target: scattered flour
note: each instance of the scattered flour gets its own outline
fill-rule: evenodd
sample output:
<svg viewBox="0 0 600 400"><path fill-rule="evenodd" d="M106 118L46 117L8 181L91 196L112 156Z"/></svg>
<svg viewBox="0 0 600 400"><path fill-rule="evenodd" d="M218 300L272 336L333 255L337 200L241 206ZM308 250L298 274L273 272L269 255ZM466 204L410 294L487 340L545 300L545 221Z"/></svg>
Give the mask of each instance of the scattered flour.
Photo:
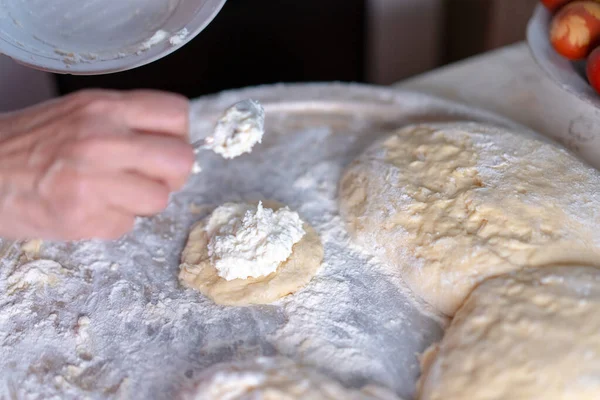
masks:
<svg viewBox="0 0 600 400"><path fill-rule="evenodd" d="M195 161L192 167L192 174L197 174L201 172L202 172L202 168L201 168L199 163L196 161Z"/></svg>
<svg viewBox="0 0 600 400"><path fill-rule="evenodd" d="M438 322L423 313L395 275L351 243L337 210L337 187L343 168L377 137L381 121L365 111L340 115L338 102L328 102L327 112L313 99L327 99L338 93L343 101L380 102L393 105L393 121L386 121L397 126L439 104L421 96L374 89L343 85L319 85L260 88L203 99L192 104L192 130L202 137L210 135L213 127L208 121L226 107L244 98L268 99L280 109L269 111L270 131L261 146L247 156L228 161L220 157L201 157L198 162L205 172L192 176L186 188L172 197L168 210L156 217L139 221L131 234L115 242L89 241L70 243L43 242L38 260L31 264L23 263L21 245L0 241L0 301L0 398L49 399L174 399L185 388L193 387L204 369L214 364L282 353L299 363L310 364L347 387L360 388L369 382L387 387L403 398L412 399L419 371L417 354L442 336ZM177 279L180 257L192 224L206 216L213 207L228 202L254 201L269 198L288 205L319 232L325 249L323 264L315 278L302 290L268 306L220 307L196 291L182 289ZM285 111L286 104L298 98L315 105L311 113L302 112L300 105L292 112Z"/></svg>
<svg viewBox="0 0 600 400"><path fill-rule="evenodd" d="M13 294L17 291L24 290L30 288L39 289L49 285L55 285L59 283L60 275L64 274L64 270L60 264L51 260L39 260L35 261L32 261L21 266L8 277L7 282L7 294Z"/></svg>
<svg viewBox="0 0 600 400"><path fill-rule="evenodd" d="M80 316L77 322L76 331L76 351L79 357L85 359L91 359L92 357L91 342L90 344L91 339L89 331L90 319L86 316Z"/></svg>

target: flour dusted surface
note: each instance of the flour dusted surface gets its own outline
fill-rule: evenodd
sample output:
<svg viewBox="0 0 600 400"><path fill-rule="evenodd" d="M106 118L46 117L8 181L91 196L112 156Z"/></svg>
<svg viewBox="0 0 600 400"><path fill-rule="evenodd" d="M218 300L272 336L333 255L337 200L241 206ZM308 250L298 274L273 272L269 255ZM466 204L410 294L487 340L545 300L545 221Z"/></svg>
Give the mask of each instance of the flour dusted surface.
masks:
<svg viewBox="0 0 600 400"><path fill-rule="evenodd" d="M212 263L218 271L218 275L227 280L253 278L264 276L276 271L279 265L291 255L293 246L302 239L305 233L302 222L297 212L290 211L287 207L276 210L264 208L261 201L257 205L238 203L230 203L220 206L212 212L206 227L206 231L209 237L208 248L208 253Z"/></svg>
<svg viewBox="0 0 600 400"><path fill-rule="evenodd" d="M284 353L295 361L313 366L348 387L358 388L369 382L388 387L405 399L412 399L419 371L417 355L442 334L438 322L423 314L421 304L416 303L397 276L353 245L337 212L337 186L343 169L382 133L403 125L416 116L434 111L437 118L490 118L419 95L345 85L262 87L200 100L192 105L192 140L198 140L212 133L216 119L225 108L243 99L255 98L265 105L269 133L251 154L229 161L207 151L198 160L205 172L195 175L183 192L174 195L166 212L154 218L139 220L133 233L116 242L44 243L34 257L58 263L47 278L35 272L27 273L23 266L31 261L18 244L0 244L0 368L0 397L35 399L171 399L195 383L204 369L216 363ZM256 201L269 197L287 205L318 231L326 251L319 274L302 290L269 306L222 307L194 291L182 289L177 279L180 256L191 227L217 206L227 202ZM11 294L7 293L11 275L11 284L24 280L34 282ZM357 105L346 112L350 100Z"/></svg>

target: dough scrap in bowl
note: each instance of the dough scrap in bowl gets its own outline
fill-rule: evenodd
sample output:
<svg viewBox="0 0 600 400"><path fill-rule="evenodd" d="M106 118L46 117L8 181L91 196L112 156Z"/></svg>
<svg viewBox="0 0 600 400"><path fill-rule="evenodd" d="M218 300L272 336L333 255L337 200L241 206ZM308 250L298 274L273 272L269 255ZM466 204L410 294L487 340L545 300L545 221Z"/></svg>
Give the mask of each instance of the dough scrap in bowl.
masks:
<svg viewBox="0 0 600 400"><path fill-rule="evenodd" d="M402 400L389 391L378 386L369 385L359 390L346 388L336 381L330 378L313 368L298 364L287 358L279 357L264 357L243 361L218 364L203 372L200 377L198 387L184 398L188 400L336 400Z"/></svg>
<svg viewBox="0 0 600 400"><path fill-rule="evenodd" d="M515 132L500 128L473 123L454 123L450 124L425 124L406 127L370 147L348 167L340 183L340 210L353 237L362 245L400 273L403 279L415 293L444 314L452 316L477 283L488 277L527 267L561 263L586 265L600 259L600 173L577 159L566 150L551 142L528 132Z"/></svg>
<svg viewBox="0 0 600 400"><path fill-rule="evenodd" d="M499 399L522 400L594 400L600 397L600 276L600 270L592 267L556 266L527 269L486 280L476 288L456 314L442 341L430 348L423 359L423 375L421 379L420 400L482 400Z"/></svg>
<svg viewBox="0 0 600 400"><path fill-rule="evenodd" d="M276 271L266 276L244 279L236 279L228 281L220 277L216 268L212 265L208 253L208 236L205 230L207 219L198 222L190 232L187 243L182 253L179 277L180 282L185 286L199 291L218 304L225 305L245 306L255 304L266 304L271 303L304 287L314 276L317 272L323 259L324 251L319 235L310 225L304 223L305 234L300 241L293 246L292 253L288 259L280 264ZM267 207L276 210L284 205L271 201L266 201L262 203Z"/></svg>

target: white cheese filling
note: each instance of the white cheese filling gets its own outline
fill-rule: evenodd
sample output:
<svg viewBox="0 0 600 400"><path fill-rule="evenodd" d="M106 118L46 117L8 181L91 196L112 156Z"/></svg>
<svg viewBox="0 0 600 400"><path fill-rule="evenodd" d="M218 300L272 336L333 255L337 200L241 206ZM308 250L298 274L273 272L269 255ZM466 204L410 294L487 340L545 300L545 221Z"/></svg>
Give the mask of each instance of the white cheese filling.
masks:
<svg viewBox="0 0 600 400"><path fill-rule="evenodd" d="M263 207L262 202L257 205L250 204L226 203L213 211L206 226L206 231L209 237L208 251L211 262L217 270L219 276L227 280L254 278L268 275L276 271L280 264L289 258L292 253L293 246L301 240L305 233L303 223L298 214L286 207L275 210Z"/></svg>
<svg viewBox="0 0 600 400"><path fill-rule="evenodd" d="M264 132L265 113L263 107L256 101L250 99L237 103L226 111L216 124L214 132L212 136L207 138L205 143L204 148L209 149L227 159L235 158L245 153L250 153L254 145L261 142Z"/></svg>

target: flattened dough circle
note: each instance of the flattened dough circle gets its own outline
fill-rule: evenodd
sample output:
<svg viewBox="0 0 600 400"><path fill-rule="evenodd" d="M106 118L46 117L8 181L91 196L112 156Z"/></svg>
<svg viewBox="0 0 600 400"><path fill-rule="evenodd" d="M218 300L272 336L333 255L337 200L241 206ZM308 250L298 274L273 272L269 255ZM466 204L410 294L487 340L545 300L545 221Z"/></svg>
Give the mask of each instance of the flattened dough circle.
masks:
<svg viewBox="0 0 600 400"><path fill-rule="evenodd" d="M318 234L309 224L304 224L305 235L299 242L294 245L292 253L288 259L280 265L275 272L262 277L227 281L219 276L215 267L211 264L208 254L208 237L205 231L206 220L201 220L192 229L182 254L179 277L180 282L185 286L195 289L212 299L216 304L242 306L254 304L268 304L296 291L305 286L316 274L323 260L324 252L322 244ZM264 206L276 210L284 206L272 201L263 201Z"/></svg>

